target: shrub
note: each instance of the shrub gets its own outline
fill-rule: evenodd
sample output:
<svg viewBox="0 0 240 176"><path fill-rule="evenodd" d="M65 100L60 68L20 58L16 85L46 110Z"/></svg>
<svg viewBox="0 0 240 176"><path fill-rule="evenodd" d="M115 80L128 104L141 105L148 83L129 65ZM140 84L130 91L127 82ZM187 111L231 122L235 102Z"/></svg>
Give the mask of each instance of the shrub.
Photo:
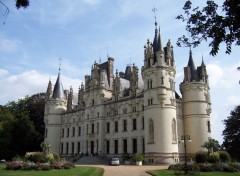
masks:
<svg viewBox="0 0 240 176"><path fill-rule="evenodd" d="M205 163L207 160L208 159L207 152L199 151L200 152L196 152L195 155L195 162L198 163Z"/></svg>
<svg viewBox="0 0 240 176"><path fill-rule="evenodd" d="M143 161L144 159L143 155L139 153L136 153L135 158L136 161Z"/></svg>
<svg viewBox="0 0 240 176"><path fill-rule="evenodd" d="M48 161L48 160L45 155L41 152L27 152L25 156L26 159L33 162L38 163L36 162L44 163Z"/></svg>
<svg viewBox="0 0 240 176"><path fill-rule="evenodd" d="M231 160L231 158L228 152L224 151L218 151L219 155L220 162L230 162Z"/></svg>
<svg viewBox="0 0 240 176"><path fill-rule="evenodd" d="M212 168L212 164L208 163L202 163L198 164L198 165L201 172L209 172L214 171L213 166Z"/></svg>
<svg viewBox="0 0 240 176"><path fill-rule="evenodd" d="M54 169L62 169L63 167L62 168L63 164L59 162L55 162L51 164L51 168Z"/></svg>
<svg viewBox="0 0 240 176"><path fill-rule="evenodd" d="M14 161L10 162L7 162L6 165L6 169L9 170L19 170L23 168L25 164L24 162L20 161Z"/></svg>
<svg viewBox="0 0 240 176"><path fill-rule="evenodd" d="M208 161L211 163L218 163L220 159L219 158L219 153L217 152L215 152L209 156Z"/></svg>
<svg viewBox="0 0 240 176"><path fill-rule="evenodd" d="M53 152L52 154L54 159L54 161L60 161L60 155L57 153Z"/></svg>

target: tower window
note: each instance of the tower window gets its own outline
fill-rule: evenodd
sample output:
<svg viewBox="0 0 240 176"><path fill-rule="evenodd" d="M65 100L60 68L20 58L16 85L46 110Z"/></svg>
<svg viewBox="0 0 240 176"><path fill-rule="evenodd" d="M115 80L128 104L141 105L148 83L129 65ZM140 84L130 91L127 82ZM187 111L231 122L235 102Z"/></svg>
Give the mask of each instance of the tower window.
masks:
<svg viewBox="0 0 240 176"><path fill-rule="evenodd" d="M94 99L92 99L92 106L94 106Z"/></svg>
<svg viewBox="0 0 240 176"><path fill-rule="evenodd" d="M208 132L211 132L211 128L210 121L208 119L207 124Z"/></svg>
<svg viewBox="0 0 240 176"><path fill-rule="evenodd" d="M164 85L164 77L162 75L161 80L161 85Z"/></svg>
<svg viewBox="0 0 240 176"><path fill-rule="evenodd" d="M111 132L110 131L110 124L111 123L107 122L107 133Z"/></svg>

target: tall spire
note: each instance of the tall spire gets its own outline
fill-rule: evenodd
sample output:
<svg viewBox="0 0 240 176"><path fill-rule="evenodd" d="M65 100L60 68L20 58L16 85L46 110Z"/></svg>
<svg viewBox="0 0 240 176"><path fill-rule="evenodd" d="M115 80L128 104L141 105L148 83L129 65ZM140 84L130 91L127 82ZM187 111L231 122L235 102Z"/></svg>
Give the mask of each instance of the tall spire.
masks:
<svg viewBox="0 0 240 176"><path fill-rule="evenodd" d="M52 88L51 77L50 77L47 90L46 95L46 99L49 100L51 98L52 94Z"/></svg>
<svg viewBox="0 0 240 176"><path fill-rule="evenodd" d="M189 58L188 65L187 65L190 69L190 81L196 80L195 81L199 80L198 77L197 71L192 55L192 51L190 46Z"/></svg>
<svg viewBox="0 0 240 176"><path fill-rule="evenodd" d="M158 40L158 46L157 44L158 48L157 46L158 50L158 51L162 51L162 44L161 40L160 27L159 27Z"/></svg>
<svg viewBox="0 0 240 176"><path fill-rule="evenodd" d="M59 63L60 61L59 66L59 71L57 79L54 87L53 94L52 98L55 99L65 99L65 96L61 80L61 74L60 76L61 66L61 58L59 58Z"/></svg>
<svg viewBox="0 0 240 176"><path fill-rule="evenodd" d="M157 52L158 50L157 51L158 47L157 49L158 43L158 31L157 26L156 13L157 9L155 7L151 10L154 12L155 22L155 36L153 42L153 48L154 52Z"/></svg>

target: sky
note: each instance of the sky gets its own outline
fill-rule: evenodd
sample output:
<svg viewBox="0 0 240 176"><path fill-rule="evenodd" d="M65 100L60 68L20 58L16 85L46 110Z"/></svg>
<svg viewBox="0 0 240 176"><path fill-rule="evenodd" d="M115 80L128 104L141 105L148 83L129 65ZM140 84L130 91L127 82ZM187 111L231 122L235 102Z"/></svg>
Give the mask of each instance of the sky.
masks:
<svg viewBox="0 0 240 176"><path fill-rule="evenodd" d="M114 70L124 71L126 66L133 63L141 69L143 65L143 58L144 46L148 39L153 40L155 27L154 24L155 21L152 9L156 7L156 18L161 30L162 43L165 47L169 38L174 48L174 52L176 68L176 91L180 94L179 85L183 78L183 67L187 65L189 56L189 48L180 48L175 45L178 38L183 35L188 35L185 30L185 24L175 19L177 15L183 13L182 9L184 1L175 0L171 1L167 0L73 0L50 1L31 0L29 8L16 10L15 5L15 0L2 0L9 7L9 14L7 15L5 25L3 25L5 12L5 8L0 3L0 105L4 105L10 101L16 101L26 96L46 91L49 80L54 84L58 73L59 65L59 58L61 58L61 69L62 81L64 89L69 89L71 85L76 93L78 88L84 80L84 76L90 74L90 70L95 61L99 63L107 61L107 56L111 56L115 59L114 66ZM232 110L240 103L240 73L237 69L240 65L240 52L239 47L233 46L231 55L225 54L225 45L221 45L220 50L217 56L213 57L209 55L210 49L207 43L203 43L198 47L192 49L195 64L199 66L203 57L209 77L212 106L211 122L212 128L212 138L217 139L221 144L223 140L222 133L224 129L223 120L227 118ZM203 5L204 1L194 2L194 5ZM218 0L214 2L221 4L223 0Z"/></svg>

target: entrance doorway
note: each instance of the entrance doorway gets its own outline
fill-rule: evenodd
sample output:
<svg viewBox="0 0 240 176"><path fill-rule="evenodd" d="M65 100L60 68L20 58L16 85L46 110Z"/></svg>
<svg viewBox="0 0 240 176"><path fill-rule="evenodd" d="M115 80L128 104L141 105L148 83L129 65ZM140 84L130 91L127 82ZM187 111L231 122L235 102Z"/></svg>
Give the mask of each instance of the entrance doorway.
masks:
<svg viewBox="0 0 240 176"><path fill-rule="evenodd" d="M94 141L91 141L91 154L94 154Z"/></svg>

